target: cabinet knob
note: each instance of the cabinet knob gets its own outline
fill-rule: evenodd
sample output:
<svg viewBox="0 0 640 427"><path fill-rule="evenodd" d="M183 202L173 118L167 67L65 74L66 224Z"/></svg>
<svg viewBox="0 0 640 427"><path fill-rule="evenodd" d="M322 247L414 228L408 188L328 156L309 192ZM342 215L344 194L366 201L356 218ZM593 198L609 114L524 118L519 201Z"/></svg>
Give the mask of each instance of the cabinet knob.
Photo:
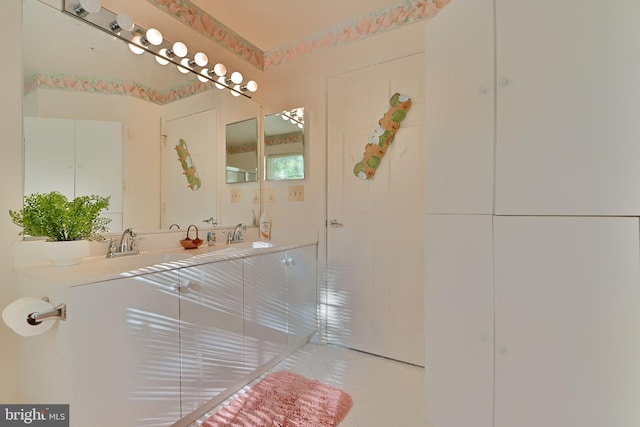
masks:
<svg viewBox="0 0 640 427"><path fill-rule="evenodd" d="M174 284L173 289L176 291L180 292L184 290L188 290L192 288L196 285L196 283L192 281L188 281L184 282L181 282Z"/></svg>
<svg viewBox="0 0 640 427"><path fill-rule="evenodd" d="M509 79L505 77L501 77L499 81L499 85L502 87L506 87L510 85L511 83L510 79Z"/></svg>
<svg viewBox="0 0 640 427"><path fill-rule="evenodd" d="M508 347L503 345L498 347L498 353L502 355L506 355L508 352Z"/></svg>

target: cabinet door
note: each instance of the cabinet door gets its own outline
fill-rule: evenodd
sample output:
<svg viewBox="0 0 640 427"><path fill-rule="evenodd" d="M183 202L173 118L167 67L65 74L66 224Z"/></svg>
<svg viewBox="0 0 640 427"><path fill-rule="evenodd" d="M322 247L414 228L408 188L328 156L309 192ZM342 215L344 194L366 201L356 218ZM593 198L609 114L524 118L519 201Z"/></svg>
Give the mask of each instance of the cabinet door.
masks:
<svg viewBox="0 0 640 427"><path fill-rule="evenodd" d="M178 295L174 288L177 278L174 272L163 272L74 287L68 309L68 322L73 329L72 354L74 403L71 407L72 424L78 426L111 427L168 426L180 418L179 310Z"/></svg>
<svg viewBox="0 0 640 427"><path fill-rule="evenodd" d="M425 375L427 411L430 421L434 427L493 427L493 293L492 216L458 215L426 215L425 258L426 308L426 350Z"/></svg>
<svg viewBox="0 0 640 427"><path fill-rule="evenodd" d="M244 258L244 315L245 343L247 370L253 371L271 360L284 351L287 342L286 331L286 253L280 252Z"/></svg>
<svg viewBox="0 0 640 427"><path fill-rule="evenodd" d="M464 213L489 214L493 212L494 124L494 93L493 0L456 0L451 3L426 25L425 57L426 63L426 157L425 161L426 185L426 213Z"/></svg>
<svg viewBox="0 0 640 427"><path fill-rule="evenodd" d="M181 325L180 332L182 417L186 415L206 402L240 381L246 373L244 357L242 260L230 260L221 262L205 264L180 270L180 311Z"/></svg>
<svg viewBox="0 0 640 427"><path fill-rule="evenodd" d="M123 173L122 122L76 120L75 125L75 137L76 179L75 196L81 196L95 194L102 196L111 196L109 208L104 215L114 219L114 223L110 224L110 228L117 230L121 229L123 205L122 203Z"/></svg>
<svg viewBox="0 0 640 427"><path fill-rule="evenodd" d="M24 117L24 162L25 166L24 177L24 189L25 195L36 193L45 193L56 190L72 199L75 193L74 185L75 181L75 144L74 121L66 119L58 119L31 117Z"/></svg>
<svg viewBox="0 0 640 427"><path fill-rule="evenodd" d="M295 249L287 252L287 324L288 344L299 343L317 330L317 299L316 276L316 245Z"/></svg>
<svg viewBox="0 0 640 427"><path fill-rule="evenodd" d="M552 3L524 0L496 0L497 50L497 84L496 214L593 215L638 215L640 211L640 145L638 141L638 112L640 108L640 55L635 54L640 33L637 18L640 14L640 2L625 0L606 5L596 0L567 0Z"/></svg>
<svg viewBox="0 0 640 427"><path fill-rule="evenodd" d="M496 345L495 374L495 427L566 427L570 426L591 427L613 426L620 427L637 427L640 423L640 407L637 401L640 391L640 276L639 230L637 218L551 217L495 217L495 323Z"/></svg>

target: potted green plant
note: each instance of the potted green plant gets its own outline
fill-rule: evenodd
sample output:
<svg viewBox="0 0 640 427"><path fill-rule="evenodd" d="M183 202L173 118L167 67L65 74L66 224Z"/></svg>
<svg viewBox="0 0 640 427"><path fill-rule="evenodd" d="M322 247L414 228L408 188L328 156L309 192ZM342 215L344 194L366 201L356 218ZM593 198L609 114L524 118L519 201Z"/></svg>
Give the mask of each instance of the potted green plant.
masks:
<svg viewBox="0 0 640 427"><path fill-rule="evenodd" d="M93 195L77 197L71 200L56 190L45 194L35 193L25 197L23 209L19 211L10 210L9 214L13 222L24 228L21 234L36 237L47 237L48 242L76 242L72 244L49 246L45 250L51 254L56 254L54 258L50 257L54 265L71 265L79 263L81 259L89 253L88 240L102 240L103 236L99 232L112 220L98 216L102 211L108 209L110 198Z"/></svg>

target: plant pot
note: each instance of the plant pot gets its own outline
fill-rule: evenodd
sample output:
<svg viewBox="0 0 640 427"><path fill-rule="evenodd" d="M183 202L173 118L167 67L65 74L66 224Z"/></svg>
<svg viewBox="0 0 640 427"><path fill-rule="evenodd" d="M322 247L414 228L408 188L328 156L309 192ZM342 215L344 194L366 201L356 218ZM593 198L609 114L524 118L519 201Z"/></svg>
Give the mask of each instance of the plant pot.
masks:
<svg viewBox="0 0 640 427"><path fill-rule="evenodd" d="M89 242L86 240L76 240L72 241L66 241L44 242L44 251L47 258L51 261L53 265L58 267L75 265L80 263L83 258L89 255Z"/></svg>

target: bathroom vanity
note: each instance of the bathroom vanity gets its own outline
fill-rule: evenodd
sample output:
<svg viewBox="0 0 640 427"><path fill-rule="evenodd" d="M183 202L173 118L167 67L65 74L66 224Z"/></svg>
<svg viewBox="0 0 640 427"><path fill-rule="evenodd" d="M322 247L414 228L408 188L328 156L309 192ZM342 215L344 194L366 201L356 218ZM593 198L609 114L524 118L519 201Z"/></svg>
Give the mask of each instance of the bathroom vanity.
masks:
<svg viewBox="0 0 640 427"><path fill-rule="evenodd" d="M26 296L49 297L53 304L67 303L67 321L57 321L53 328L39 336L20 338L20 399L25 402L70 404L70 426L186 426L305 343L317 329L316 272L317 247L315 243L281 244L254 242L183 251L162 251L117 259L91 259L73 267L57 268L44 265L18 269L22 293Z"/></svg>

